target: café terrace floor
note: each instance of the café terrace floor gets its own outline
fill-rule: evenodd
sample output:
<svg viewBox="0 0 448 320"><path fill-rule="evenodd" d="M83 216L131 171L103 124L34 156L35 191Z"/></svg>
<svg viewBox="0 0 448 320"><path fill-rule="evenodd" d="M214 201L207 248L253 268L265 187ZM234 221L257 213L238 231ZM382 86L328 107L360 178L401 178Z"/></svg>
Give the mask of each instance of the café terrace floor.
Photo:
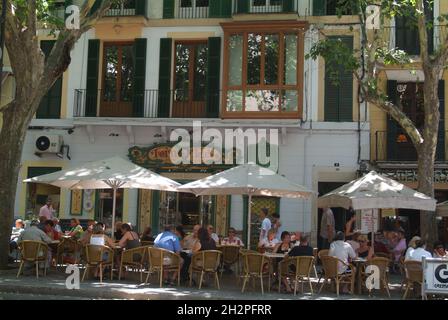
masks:
<svg viewBox="0 0 448 320"><path fill-rule="evenodd" d="M314 294L309 294L309 286L306 282L304 286L305 294L300 294L300 284L297 296L285 293L278 293L277 287L269 293L265 285L265 294L261 295L258 279L254 290L252 283L248 285L245 292L241 294L241 281L238 285L235 274L223 274L221 281L221 290L216 289L211 280L207 281L207 285L200 290L196 287L188 287L188 284L183 284L179 287L173 286L166 286L159 288L157 275L150 276L149 285L140 283L138 275L128 271L127 279L119 281L116 277L112 281L106 277L101 284L98 280L87 279L80 283L80 290L70 290L66 288L66 275L62 270L57 271L53 268L47 272L47 276L37 279L33 269L16 279L17 269L13 269L0 271L0 299L18 299L23 300L49 297L62 300L73 299L120 299L143 300L201 300L205 299L224 300L332 300L338 299L343 300L390 300L384 291L373 291L370 297L367 292L360 295L341 294L338 298L328 285L320 294L316 293L317 278L312 278ZM390 284L391 300L401 300L404 291L400 291L401 275L391 275ZM419 299L415 295L412 299Z"/></svg>

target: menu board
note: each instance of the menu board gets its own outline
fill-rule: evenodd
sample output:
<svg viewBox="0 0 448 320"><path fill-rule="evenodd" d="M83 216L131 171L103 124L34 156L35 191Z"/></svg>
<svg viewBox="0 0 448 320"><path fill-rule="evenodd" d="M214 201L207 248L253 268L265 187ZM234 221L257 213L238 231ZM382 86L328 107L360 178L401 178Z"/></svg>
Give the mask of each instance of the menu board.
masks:
<svg viewBox="0 0 448 320"><path fill-rule="evenodd" d="M376 232L378 229L379 222L379 218L378 209L364 209L366 210L361 210L361 230L363 234L367 234L372 232Z"/></svg>

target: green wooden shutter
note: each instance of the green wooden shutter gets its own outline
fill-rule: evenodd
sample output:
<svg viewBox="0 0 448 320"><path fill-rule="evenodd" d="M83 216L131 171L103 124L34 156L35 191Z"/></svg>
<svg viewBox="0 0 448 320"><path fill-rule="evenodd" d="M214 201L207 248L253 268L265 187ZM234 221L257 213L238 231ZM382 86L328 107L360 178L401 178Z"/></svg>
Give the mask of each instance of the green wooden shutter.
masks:
<svg viewBox="0 0 448 320"><path fill-rule="evenodd" d="M427 21L427 22L431 22L431 25L435 24L434 23L434 7L433 9L434 3L432 2L428 3L427 1L425 8L425 13ZM428 51L431 55L434 51L434 26L430 27L432 28L427 29L428 39Z"/></svg>
<svg viewBox="0 0 448 320"><path fill-rule="evenodd" d="M171 77L172 45L172 38L161 38L160 41L160 47L159 70L159 85L158 118L168 118L170 113L171 95L170 96L171 82Z"/></svg>
<svg viewBox="0 0 448 320"><path fill-rule="evenodd" d="M351 72L344 69L342 65L339 68L338 83L336 84L331 81L328 71L326 71L325 84L325 104L324 109L325 115L324 117L325 121L342 122L353 122L353 76ZM332 38L341 39L346 46L353 49L353 37L329 37Z"/></svg>
<svg viewBox="0 0 448 320"><path fill-rule="evenodd" d="M209 1L209 14L210 18L226 18L231 17L232 1L233 0L213 0Z"/></svg>
<svg viewBox="0 0 448 320"><path fill-rule="evenodd" d="M236 0L236 6L237 4L236 13L240 14L249 13L249 8L250 4L249 0Z"/></svg>
<svg viewBox="0 0 448 320"><path fill-rule="evenodd" d="M295 11L294 4L295 1L293 0L283 0L282 3L282 11L285 13L291 13Z"/></svg>
<svg viewBox="0 0 448 320"><path fill-rule="evenodd" d="M387 115L387 160L393 160L397 158L396 151L396 141L398 133L398 124L391 116ZM389 98L389 101L395 104L397 103L397 81L393 80L387 80L387 94Z"/></svg>
<svg viewBox="0 0 448 320"><path fill-rule="evenodd" d="M147 17L147 6L148 0L135 0L135 14Z"/></svg>
<svg viewBox="0 0 448 320"><path fill-rule="evenodd" d="M28 179L36 177L43 175L54 173L62 170L62 168L60 167L28 167L27 172L27 179Z"/></svg>
<svg viewBox="0 0 448 320"><path fill-rule="evenodd" d="M86 99L85 103L86 107L85 114L86 117L96 117L97 113L98 84L99 70L100 44L100 40L96 39L90 39L88 45L88 53L87 70L86 93Z"/></svg>
<svg viewBox="0 0 448 320"><path fill-rule="evenodd" d="M221 53L221 37L210 37L208 40L208 46L207 69L207 107L207 116L210 118L215 118L219 116L220 79Z"/></svg>
<svg viewBox="0 0 448 320"><path fill-rule="evenodd" d="M439 105L440 118L439 125L438 138L436 154L436 160L439 161L444 161L445 159L445 103L445 81L440 79L439 84L438 92L439 100L440 104Z"/></svg>
<svg viewBox="0 0 448 320"><path fill-rule="evenodd" d="M147 39L143 38L135 39L134 48L134 61L135 65L134 69L133 90L133 117L143 117L144 113L144 107L146 72L146 61L147 43Z"/></svg>
<svg viewBox="0 0 448 320"><path fill-rule="evenodd" d="M170 19L174 18L175 14L175 0L163 0L163 18L166 19Z"/></svg>
<svg viewBox="0 0 448 320"><path fill-rule="evenodd" d="M316 16L322 16L326 15L326 0L313 0L313 15Z"/></svg>
<svg viewBox="0 0 448 320"><path fill-rule="evenodd" d="M36 113L36 118L41 119L59 119L60 117L61 106L62 90L62 76L60 76L42 99L40 103L39 107ZM55 40L42 40L40 43L41 49L47 59L53 47L56 42Z"/></svg>

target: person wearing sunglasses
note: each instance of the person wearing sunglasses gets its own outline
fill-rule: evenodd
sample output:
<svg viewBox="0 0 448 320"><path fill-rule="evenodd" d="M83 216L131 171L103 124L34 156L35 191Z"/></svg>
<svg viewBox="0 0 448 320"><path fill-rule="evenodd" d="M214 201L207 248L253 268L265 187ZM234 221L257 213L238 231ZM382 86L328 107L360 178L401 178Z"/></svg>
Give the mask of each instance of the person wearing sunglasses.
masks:
<svg viewBox="0 0 448 320"><path fill-rule="evenodd" d="M373 251L371 246L369 246L367 237L365 235L362 235L358 236L357 240L359 244L359 248L357 249L357 253L359 258L363 258L369 260L373 257Z"/></svg>
<svg viewBox="0 0 448 320"><path fill-rule="evenodd" d="M236 236L236 232L235 228L231 227L228 231L228 237L224 238L222 241L222 245L229 245L244 246L244 244L240 238Z"/></svg>
<svg viewBox="0 0 448 320"><path fill-rule="evenodd" d="M435 241L434 248L433 257L436 258L448 258L448 254L446 250L445 249L444 245L441 241L437 241L436 243Z"/></svg>

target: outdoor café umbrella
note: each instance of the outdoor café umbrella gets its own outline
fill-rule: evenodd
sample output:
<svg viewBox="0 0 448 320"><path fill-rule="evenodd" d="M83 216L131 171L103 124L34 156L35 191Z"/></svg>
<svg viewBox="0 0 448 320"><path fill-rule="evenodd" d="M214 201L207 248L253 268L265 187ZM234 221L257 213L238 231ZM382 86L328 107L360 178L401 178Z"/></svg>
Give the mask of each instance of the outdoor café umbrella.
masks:
<svg viewBox="0 0 448 320"><path fill-rule="evenodd" d="M73 190L88 189L113 189L112 231L115 223L116 199L117 190L121 188L134 189L144 189L168 191L175 191L180 184L172 180L162 176L119 157L113 157L108 159L83 164L81 166L31 178L23 181L29 183L42 183Z"/></svg>
<svg viewBox="0 0 448 320"><path fill-rule="evenodd" d="M184 185L178 188L177 191L194 193L198 196L207 195L248 195L249 199L248 204L248 239L247 244L250 249L251 202L252 196L265 196L295 198L309 198L314 192L303 186L293 183L282 176L266 168L253 164L245 164L224 171L208 177Z"/></svg>
<svg viewBox="0 0 448 320"><path fill-rule="evenodd" d="M364 176L340 187L318 198L318 208L331 207L341 207L346 209L353 208L354 210L371 209L390 209L395 208L431 211L435 211L436 207L436 200L410 188L396 181L378 174L374 170Z"/></svg>
<svg viewBox="0 0 448 320"><path fill-rule="evenodd" d="M353 210L374 209L392 209L396 208L421 210L430 211L435 211L436 207L436 200L422 193L416 191L392 179L380 175L373 171L364 176L340 187L318 198L318 208L333 207L341 207L347 209L352 208Z"/></svg>

